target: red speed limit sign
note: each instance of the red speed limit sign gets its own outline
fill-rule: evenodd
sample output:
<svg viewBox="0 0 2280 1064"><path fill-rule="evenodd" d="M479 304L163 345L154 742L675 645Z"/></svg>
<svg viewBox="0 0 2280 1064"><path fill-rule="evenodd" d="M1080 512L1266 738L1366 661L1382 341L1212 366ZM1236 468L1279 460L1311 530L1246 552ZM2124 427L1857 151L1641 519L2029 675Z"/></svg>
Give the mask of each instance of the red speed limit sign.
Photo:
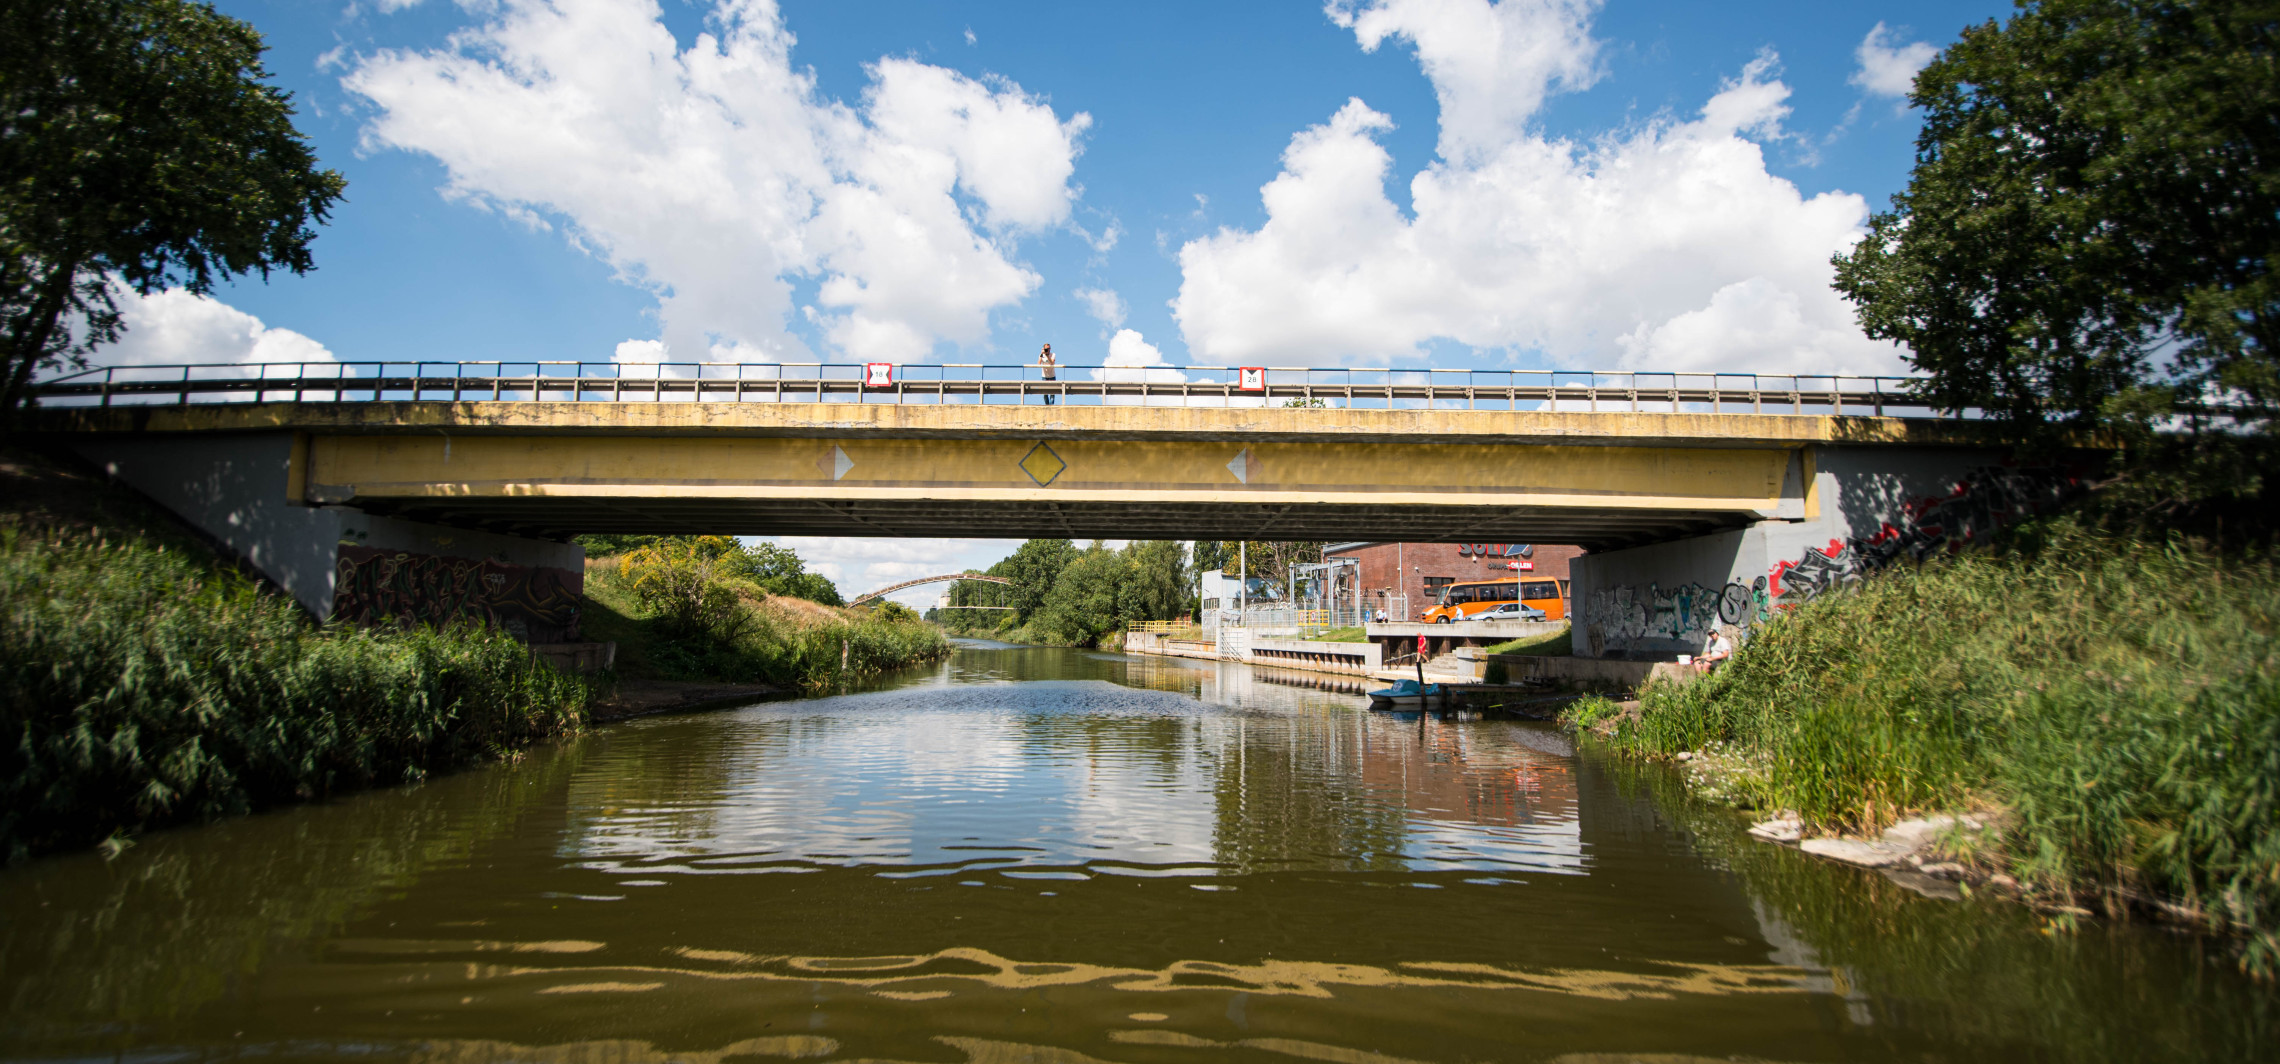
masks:
<svg viewBox="0 0 2280 1064"><path fill-rule="evenodd" d="M1264 391L1266 387L1266 369L1262 367L1239 367L1239 377L1238 390L1251 391Z"/></svg>
<svg viewBox="0 0 2280 1064"><path fill-rule="evenodd" d="M868 388L888 388L893 386L894 363L874 362L865 364L865 377L864 386Z"/></svg>

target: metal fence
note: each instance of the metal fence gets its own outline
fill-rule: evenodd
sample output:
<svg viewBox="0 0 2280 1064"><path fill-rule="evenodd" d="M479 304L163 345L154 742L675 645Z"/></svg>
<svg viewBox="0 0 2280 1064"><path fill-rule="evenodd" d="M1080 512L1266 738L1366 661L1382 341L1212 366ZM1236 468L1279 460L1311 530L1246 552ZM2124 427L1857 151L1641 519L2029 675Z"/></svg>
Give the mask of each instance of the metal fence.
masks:
<svg viewBox="0 0 2280 1064"><path fill-rule="evenodd" d="M34 385L38 403L53 406L289 401L825 402L907 404L1213 406L1679 412L1943 416L1914 395L1920 379L1903 377L1415 368L1059 366L1052 381L1036 365L906 364L885 368L828 363L679 363L425 361L417 362L299 362L101 367L49 378Z"/></svg>
<svg viewBox="0 0 2280 1064"><path fill-rule="evenodd" d="M1367 623L1367 612L1348 607L1336 609L1306 609L1282 605L1250 606L1240 611L1233 608L1202 610L1202 624L1207 629L1226 627L1306 629L1318 629L1361 626Z"/></svg>

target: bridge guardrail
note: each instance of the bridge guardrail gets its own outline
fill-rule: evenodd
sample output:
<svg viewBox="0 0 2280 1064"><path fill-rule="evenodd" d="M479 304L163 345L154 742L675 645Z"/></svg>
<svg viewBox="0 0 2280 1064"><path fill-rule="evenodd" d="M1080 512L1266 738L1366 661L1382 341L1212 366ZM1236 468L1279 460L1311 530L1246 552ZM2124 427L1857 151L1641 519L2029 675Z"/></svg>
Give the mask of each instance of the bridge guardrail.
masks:
<svg viewBox="0 0 2280 1064"><path fill-rule="evenodd" d="M1920 377L1609 371L1267 367L1264 389L1243 390L1240 366L1144 367L1061 365L1048 381L1036 365L914 364L896 365L891 385L872 386L860 364L806 363L424 362L292 362L100 367L43 380L32 388L41 406L94 406L269 401L838 402L916 404L1251 406L1319 405L1329 407L1826 414L1977 417L1979 411L1938 412L1913 393Z"/></svg>

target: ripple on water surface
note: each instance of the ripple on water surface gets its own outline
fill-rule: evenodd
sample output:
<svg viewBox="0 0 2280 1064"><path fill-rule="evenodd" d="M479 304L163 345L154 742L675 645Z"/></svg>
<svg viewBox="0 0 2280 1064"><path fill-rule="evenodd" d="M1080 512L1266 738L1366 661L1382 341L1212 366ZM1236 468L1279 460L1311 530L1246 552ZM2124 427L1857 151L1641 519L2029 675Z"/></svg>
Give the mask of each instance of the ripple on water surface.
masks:
<svg viewBox="0 0 2280 1064"><path fill-rule="evenodd" d="M1038 649L974 647L871 691L613 726L521 760L398 789L149 837L114 861L74 854L0 871L0 1057L15 1059L265 1057L618 1064L776 1057L931 1061L1416 1060L1817 1060L2245 1058L2273 1034L2270 995L2242 982L2206 943L2111 926L2052 936L2019 909L1921 899L1882 879L1746 840L1731 816L1687 806L1659 773L1579 755L1556 729L1524 722L1392 720L1324 681L1205 663Z"/></svg>

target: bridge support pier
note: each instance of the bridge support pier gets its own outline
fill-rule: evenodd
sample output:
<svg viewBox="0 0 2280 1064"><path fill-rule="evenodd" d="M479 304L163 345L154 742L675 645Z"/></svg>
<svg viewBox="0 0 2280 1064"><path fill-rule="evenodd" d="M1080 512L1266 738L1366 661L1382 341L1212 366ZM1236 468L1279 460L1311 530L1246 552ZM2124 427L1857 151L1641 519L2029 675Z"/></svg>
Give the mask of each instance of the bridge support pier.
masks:
<svg viewBox="0 0 2280 1064"><path fill-rule="evenodd" d="M1574 655L1581 657L1669 660L1680 654L1699 654L1714 627L1746 638L1750 627L1890 564L1927 559L1984 539L1998 528L2064 501L2080 486L2079 465L2068 461L2032 466L2016 464L2000 449L1853 447L1824 445L1810 449L1811 479L1801 517L1756 521L1745 528L1580 557L1571 564Z"/></svg>
<svg viewBox="0 0 2280 1064"><path fill-rule="evenodd" d="M575 642L579 637L579 605L583 587L584 549L570 543L464 529L366 513L353 507L312 505L305 501L306 438L289 432L116 436L68 441L74 451L215 539L288 593L318 619L436 623L463 616L490 622L531 643Z"/></svg>

